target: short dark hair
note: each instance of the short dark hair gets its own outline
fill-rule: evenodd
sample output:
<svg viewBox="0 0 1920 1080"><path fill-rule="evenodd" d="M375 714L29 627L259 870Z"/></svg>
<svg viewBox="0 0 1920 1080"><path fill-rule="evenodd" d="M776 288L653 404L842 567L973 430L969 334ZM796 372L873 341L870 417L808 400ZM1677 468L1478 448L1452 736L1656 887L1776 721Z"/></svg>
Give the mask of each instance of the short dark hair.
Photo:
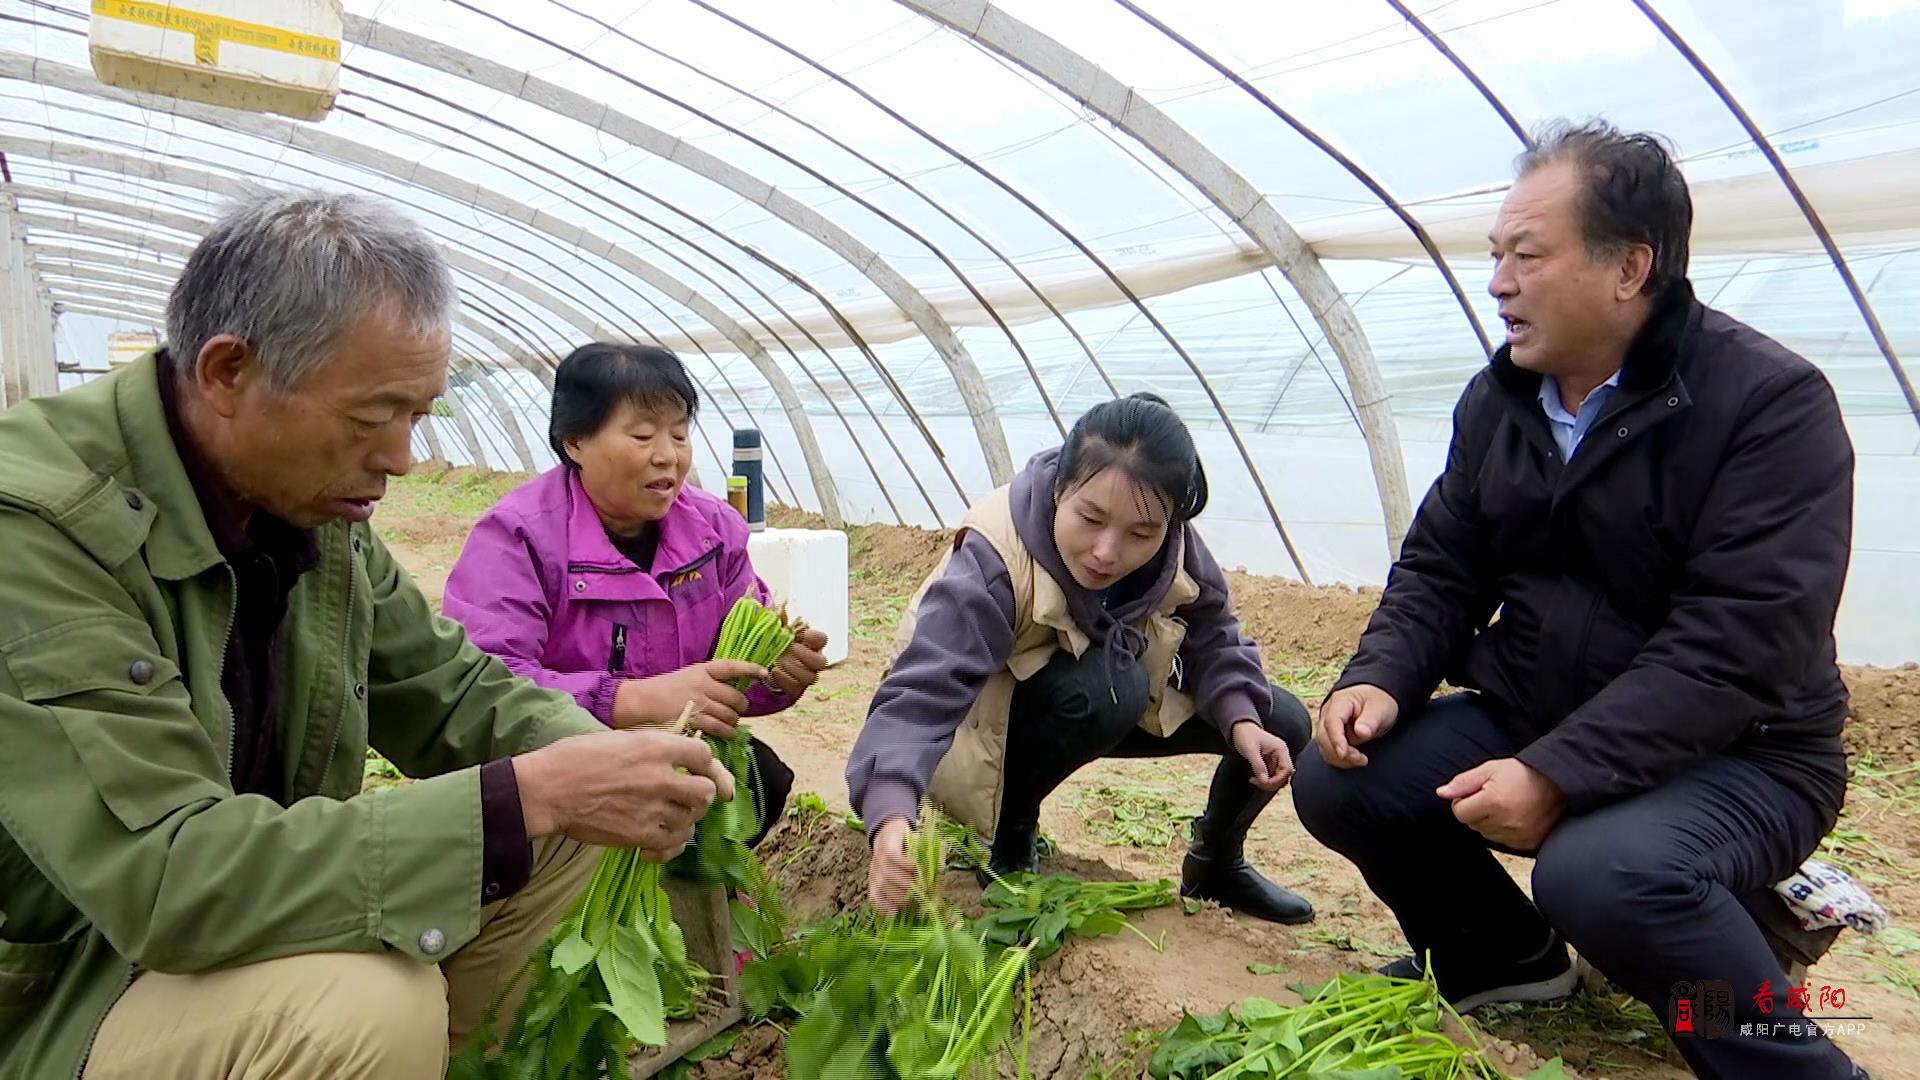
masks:
<svg viewBox="0 0 1920 1080"><path fill-rule="evenodd" d="M1110 467L1119 467L1137 486L1157 497L1168 515L1170 528L1177 528L1201 514L1208 501L1208 483L1191 432L1164 399L1145 391L1127 397L1103 402L1079 418L1068 433L1057 463L1056 496L1064 495Z"/></svg>
<svg viewBox="0 0 1920 1080"><path fill-rule="evenodd" d="M1563 120L1548 123L1536 131L1535 144L1516 158L1516 176L1525 176L1553 162L1566 161L1574 166L1584 182L1579 203L1580 224L1587 251L1596 256L1616 255L1629 246L1642 243L1653 250L1653 260L1642 292L1655 294L1686 277L1693 212L1689 189L1667 138L1651 133L1624 133L1611 124L1597 119L1578 124Z"/></svg>
<svg viewBox="0 0 1920 1080"><path fill-rule="evenodd" d="M698 411L699 397L689 374L677 356L667 349L645 345L595 342L578 347L562 360L555 372L551 404L549 436L550 445L562 463L573 464L564 447L567 441L590 437L601 429L613 411L624 401L644 407L680 407L691 421Z"/></svg>

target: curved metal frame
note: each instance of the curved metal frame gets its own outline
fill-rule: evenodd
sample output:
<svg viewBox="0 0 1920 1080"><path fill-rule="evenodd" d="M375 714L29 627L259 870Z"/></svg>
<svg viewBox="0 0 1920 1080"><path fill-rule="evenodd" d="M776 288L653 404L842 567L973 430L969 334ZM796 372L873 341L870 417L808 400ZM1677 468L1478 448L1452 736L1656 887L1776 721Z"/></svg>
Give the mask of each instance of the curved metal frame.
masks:
<svg viewBox="0 0 1920 1080"><path fill-rule="evenodd" d="M1701 77L1737 121L1758 150L1763 154L1819 240L1866 324L1916 421L1920 423L1920 399L1868 299L1831 234L1774 147L1725 85L1682 37L1655 11L1647 0L1631 0L1634 4Z"/></svg>
<svg viewBox="0 0 1920 1080"><path fill-rule="evenodd" d="M163 331L165 320L164 311L145 302L118 301L91 293L84 293L73 298L55 301L55 317L68 313L135 322ZM477 467L488 468L490 457L482 443L465 403L455 394L449 393L446 398L455 426ZM457 353L455 370L464 372L473 366L472 358ZM422 426L430 445L437 443L430 426Z"/></svg>
<svg viewBox="0 0 1920 1080"><path fill-rule="evenodd" d="M1422 34L1447 61L1477 90L1526 148L1533 146L1533 139L1505 105L1457 53L1401 0L1385 0L1402 18Z"/></svg>
<svg viewBox="0 0 1920 1080"><path fill-rule="evenodd" d="M784 307L755 281L709 251L697 240L667 227L635 209L585 185L572 176L528 158L507 147L484 140L475 139L488 148L490 156L483 158L471 150L449 143L430 139L411 129L389 125L355 110L351 105L336 104L336 110L400 132L410 138L455 153L483 160L496 167L505 168L499 163L502 156L552 176L616 210L646 222L728 270L801 330L828 360L873 421L936 520L939 514L916 471L879 419L865 395L849 377L833 355L787 313ZM883 497L899 523L904 520L859 437L855 433L835 398L789 343L750 305L745 303L711 274L669 247L648 241L662 257L673 261L717 290L751 319L776 344L781 348L814 386L846 430L853 445L882 491ZM752 419L752 413L727 374L724 366L695 335L657 303L654 308L682 337L706 358ZM532 134L520 133L520 137L586 169L597 172L616 183L671 207L657 196L642 191L624 179ZM467 132L389 101L360 94L353 95L420 122L470 136ZM505 125L485 114L416 88L410 90L442 106L488 123ZM617 228L628 228L589 204L574 200L573 207ZM514 172L516 177L543 191L560 195L554 187ZM379 82L394 82L382 76L346 65L346 69ZM964 503L966 494L949 470L956 492ZM911 414L912 406L902 400L903 407ZM817 290L811 290L817 298L824 300ZM674 207L676 212L692 218ZM655 337L656 343L666 346ZM877 364L878 358L869 356Z"/></svg>
<svg viewBox="0 0 1920 1080"><path fill-rule="evenodd" d="M759 370L782 404L790 426L806 460L825 517L836 526L843 523L835 485L820 449L809 417L785 375L745 329L698 293L622 248L568 222L485 189L383 151L288 120L240 113L182 101L174 103L175 115L340 160L460 202L471 203L521 227L545 234L558 244L608 260L658 289L667 284L680 295L667 294L688 306L735 344ZM0 77L25 78L79 94L144 108L138 95L99 84L90 73L0 49Z"/></svg>
<svg viewBox="0 0 1920 1080"><path fill-rule="evenodd" d="M869 279L919 328L947 365L979 437L981 450L995 485L1005 483L1012 475L1011 455L985 380L955 331L925 296L878 253L845 229L778 188L666 132L597 101L540 78L402 30L352 15L347 17L345 39L475 83L590 125L732 191L828 248ZM608 70L608 74L633 82L621 73Z"/></svg>
<svg viewBox="0 0 1920 1080"><path fill-rule="evenodd" d="M1118 4L1176 43L1233 83L1343 168L1383 203L1414 235L1448 285L1486 355L1491 355L1493 347L1470 302L1449 264L1424 228L1384 186L1311 127L1301 122L1247 79L1205 50L1138 6L1133 0L1113 0Z"/></svg>
<svg viewBox="0 0 1920 1080"><path fill-rule="evenodd" d="M1265 251L1307 305L1338 356L1354 394L1382 508L1390 559L1396 557L1412 518L1405 469L1387 392L1364 334L1343 294L1299 235L1252 183L1168 116L1090 60L984 0L898 0L904 6L962 34L980 46L1023 67L1125 131L1196 187ZM1311 580L1286 534L1275 507L1228 412L1190 357L1185 357L1218 411L1303 579ZM1149 309L1135 301L1144 317L1158 322Z"/></svg>
<svg viewBox="0 0 1920 1080"><path fill-rule="evenodd" d="M191 253L193 246L114 227L72 221L28 211L19 215L25 224L60 234L86 235L97 243L117 245L128 249L170 254L184 261ZM123 289L106 289L90 286L85 294L87 298L110 298L128 301L145 298L154 304L156 314L164 325L164 309L170 290L154 282L135 279L132 275L115 275L108 271L97 271L88 276L99 281L118 276ZM512 420L512 412L503 400L493 399L499 422L524 470L535 471L537 464L530 447ZM494 332L464 310L456 315L456 325L512 352L519 352L512 342ZM491 383L483 383L483 392Z"/></svg>

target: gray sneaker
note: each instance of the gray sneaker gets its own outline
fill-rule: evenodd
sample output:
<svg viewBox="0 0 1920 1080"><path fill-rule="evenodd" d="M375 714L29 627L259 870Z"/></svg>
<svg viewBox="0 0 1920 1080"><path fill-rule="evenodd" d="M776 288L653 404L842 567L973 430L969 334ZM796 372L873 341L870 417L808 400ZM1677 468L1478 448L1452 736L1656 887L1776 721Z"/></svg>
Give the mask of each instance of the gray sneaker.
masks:
<svg viewBox="0 0 1920 1080"><path fill-rule="evenodd" d="M1469 969L1454 968L1435 972L1435 980L1442 995L1457 1012L1466 1014L1493 1003L1538 1003L1556 1000L1572 994L1579 985L1579 974L1564 943L1556 933L1538 953L1520 962ZM1417 957L1407 956L1393 961L1377 969L1377 973L1391 977L1414 980L1425 979L1425 971Z"/></svg>

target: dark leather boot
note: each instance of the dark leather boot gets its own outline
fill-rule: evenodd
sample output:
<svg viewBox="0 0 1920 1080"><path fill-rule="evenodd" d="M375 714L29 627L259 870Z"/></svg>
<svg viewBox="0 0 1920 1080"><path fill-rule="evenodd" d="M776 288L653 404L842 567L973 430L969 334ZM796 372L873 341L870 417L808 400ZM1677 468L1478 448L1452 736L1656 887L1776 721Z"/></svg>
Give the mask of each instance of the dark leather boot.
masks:
<svg viewBox="0 0 1920 1080"><path fill-rule="evenodd" d="M1297 925L1311 922L1316 914L1312 904L1303 897L1268 880L1237 853L1230 858L1209 853L1204 843L1196 842L1183 861L1181 895L1189 898L1213 901L1242 914L1282 924Z"/></svg>
<svg viewBox="0 0 1920 1080"><path fill-rule="evenodd" d="M1206 812L1192 823L1190 851L1183 862L1181 896L1213 901L1240 913L1273 922L1296 925L1312 921L1315 909L1305 898L1270 881L1250 865L1243 856L1244 839L1253 822L1274 796L1251 785L1251 768L1237 753L1224 756L1211 782Z"/></svg>

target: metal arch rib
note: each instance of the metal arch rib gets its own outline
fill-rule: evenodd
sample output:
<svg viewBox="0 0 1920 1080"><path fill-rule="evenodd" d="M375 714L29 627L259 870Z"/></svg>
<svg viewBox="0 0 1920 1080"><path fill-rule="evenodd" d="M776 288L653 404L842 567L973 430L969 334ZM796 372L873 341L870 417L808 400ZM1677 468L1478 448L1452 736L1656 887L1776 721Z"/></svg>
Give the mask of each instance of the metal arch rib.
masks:
<svg viewBox="0 0 1920 1080"><path fill-rule="evenodd" d="M1395 559L1412 518L1403 458L1386 390L1367 339L1350 305L1305 242L1254 185L1175 121L1090 60L983 0L896 0L904 6L965 35L974 42L1019 64L1130 134L1189 181L1241 227L1269 257L1307 304L1340 360L1354 397L1361 430L1368 448L1382 510L1390 559Z"/></svg>
<svg viewBox="0 0 1920 1080"><path fill-rule="evenodd" d="M29 257L39 260L44 264L64 264L79 267L105 268L142 274L148 277L163 279L170 284L178 275L178 267L155 260L141 259L137 256L112 254L56 243L45 243L30 241L27 246Z"/></svg>
<svg viewBox="0 0 1920 1080"><path fill-rule="evenodd" d="M551 318L552 313L543 309L531 307L523 302L524 292L509 291L502 285L496 284L505 299L526 310L537 319L539 325L550 331L556 325ZM491 283L498 283L500 275L507 275L509 281L518 280L519 275L515 266L509 263L505 269L490 263L481 262L475 265L487 267L487 272L478 276L478 280ZM708 351L698 338L688 333L673 316L667 313L649 298L642 294L642 299L664 318L674 325L675 329L705 356ZM704 397L713 403L716 410L722 419L729 427L733 426L731 421L726 418L726 409L720 398L700 380L699 375L694 375L695 383L699 386ZM563 271L563 275L581 286L604 304L617 307L605 294L589 286L572 271ZM723 383L739 400L749 419L758 424L752 410L739 395L738 391L724 370L719 371ZM713 445L705 424L698 427L702 442L706 444L710 452L716 461L721 463L722 472L726 471L725 461ZM553 363L536 363L530 366L535 373L550 389ZM642 334L649 340L664 347L664 342L648 327L643 319L635 319L634 323ZM783 482L787 483L791 490L791 481L787 476L781 456L772 456L770 460ZM628 340L624 331L608 331L617 339ZM512 249L521 250L520 245L505 240L501 242ZM559 330L559 336L563 339L569 339L566 330ZM398 108L390 102L380 102L388 108ZM333 160L315 153L316 158L320 160ZM390 127L376 120L371 122L384 127ZM487 143L490 148L498 149L497 144ZM417 140L425 137L410 132ZM543 258L548 264L552 265L551 258ZM368 100L380 101L377 97ZM577 318L574 325L579 326ZM604 219L604 215L595 214Z"/></svg>
<svg viewBox="0 0 1920 1080"><path fill-rule="evenodd" d="M1920 422L1920 399L1891 342L1839 246L1775 148L1726 86L1677 31L1645 0L1631 1L1694 69L1732 115L1775 172L1818 238L1865 322L1916 422Z"/></svg>
<svg viewBox="0 0 1920 1080"><path fill-rule="evenodd" d="M335 136L323 136L297 148L414 184L423 176L437 180L436 184L420 184L458 201L466 201L525 227L546 233L558 246L580 248L574 237L585 230L561 222L561 234L555 235L552 215L539 214L539 220L528 221L534 212L475 185L452 180L443 174L420 168L384 153ZM177 114L274 143L295 144L287 124L249 116L229 119L230 113L178 102ZM30 62L34 79L83 94L140 105L124 92L98 86L78 70L44 62ZM789 411L789 418L814 476L816 491L823 499L823 513L832 523L841 520L836 498L826 498L835 490L832 479L807 451L810 445L817 449L817 440L811 440L810 420L803 412ZM798 396L778 394L785 374L769 362L760 369L785 405L798 406ZM16 69L27 63L17 54L0 50L0 76L21 77ZM144 160L118 171L128 175L150 176L154 168ZM615 250L613 260L632 270L631 260L624 251ZM25 142L28 154L41 143ZM726 334L726 324L717 322L716 328ZM80 153L98 153L88 148Z"/></svg>
<svg viewBox="0 0 1920 1080"><path fill-rule="evenodd" d="M1378 199L1414 236L1446 283L1485 354L1490 356L1494 349L1465 291L1448 262L1423 225L1374 177L1310 126L1300 121L1238 72L1142 8L1133 0L1113 0L1234 84L1336 163Z"/></svg>
<svg viewBox="0 0 1920 1080"><path fill-rule="evenodd" d="M134 275L88 269L81 275L88 288L87 296L108 296L123 301L149 300L163 310L170 290L151 280ZM189 246L124 230L35 214L28 216L27 224L62 231L85 229L101 241L127 245L139 244L146 250L176 255L184 260L193 249ZM513 416L513 410L497 387L483 380L481 389L523 469L532 472L539 468L535 456ZM496 345L506 357L524 364L528 362L524 348L493 329L463 309L455 314L455 325ZM99 285L118 285L117 289L102 289Z"/></svg>
<svg viewBox="0 0 1920 1080"><path fill-rule="evenodd" d="M164 310L136 295L116 296L111 290L85 289L75 293L61 293L55 302L56 315L67 313L143 323L157 330L164 330L165 322ZM455 426L467 448L470 457L478 466L485 467L488 458L465 403L457 395L449 394L445 400L452 411ZM469 370L480 366L468 356L461 354L457 356L456 370ZM499 428L497 419L493 426Z"/></svg>
<svg viewBox="0 0 1920 1080"><path fill-rule="evenodd" d="M65 218L23 210L15 215L26 226L64 235L86 236L131 250L170 255L184 261L193 253L192 245L127 229L87 222L76 218ZM456 321L472 330L484 325L464 311L456 313ZM170 290L156 286L151 288L152 294L164 304ZM525 351L516 345L515 354Z"/></svg>
<svg viewBox="0 0 1920 1080"><path fill-rule="evenodd" d="M594 340L619 340L621 336L553 292L500 266L479 259L456 247L442 246L449 265L473 277L518 294L553 313ZM0 184L0 190L10 191L19 197L146 222L200 237L214 224L211 219L95 196L18 183L9 186ZM169 182L190 182L207 190L246 194L258 193L268 189L215 174L159 162Z"/></svg>
<svg viewBox="0 0 1920 1080"><path fill-rule="evenodd" d="M30 229L51 229L57 233L73 233L81 229L111 244L175 256L183 261L194 252L193 246L125 229L117 229L26 211L15 215ZM457 311L453 317L456 323L505 348L511 348L511 356L522 357L526 351L507 340L465 311ZM150 298L164 310L169 290L151 281L143 281L132 275L115 275L129 296L136 294ZM87 279L98 279L112 271L85 271Z"/></svg>
<svg viewBox="0 0 1920 1080"><path fill-rule="evenodd" d="M13 185L9 190L17 196L52 202L128 220L142 221L193 235L202 235L211 223L206 219L145 206L136 206L104 198L36 188L31 185ZM522 467L529 472L538 470L537 458L500 390L488 380L482 380L479 385ZM165 284L149 277L90 267L80 269L79 277L92 284L126 286L130 291L122 295L144 294L164 302L167 290ZM502 355L530 368L533 362L523 347L464 310L457 315L459 324L501 350ZM174 179L194 174L208 181L208 189L231 190L239 194L255 188L242 182L178 166L171 171ZM448 252L449 260L468 272L486 269L486 265L456 249ZM149 249L184 255L192 249L150 237L142 241ZM73 227L92 229L104 238L111 238L118 230L98 228L76 220ZM575 313L587 333L596 334L597 330L585 316ZM62 226L66 222L34 214L35 222ZM555 311L574 310L563 301L556 302ZM504 292L516 286L511 281L498 283ZM536 300L545 291L535 288L530 291Z"/></svg>
<svg viewBox="0 0 1920 1080"><path fill-rule="evenodd" d="M908 317L942 356L973 422L994 484L1006 484L1013 473L1011 455L985 379L957 334L926 298L878 253L827 218L772 185L672 135L601 103L542 79L424 37L349 14L344 37L358 44L458 77L573 119L626 141L732 191L829 248L879 287Z"/></svg>
<svg viewBox="0 0 1920 1080"><path fill-rule="evenodd" d="M1401 0L1385 0L1395 11L1433 45L1436 50L1476 89L1512 131L1523 145L1530 148L1533 144L1532 138L1504 103L1453 49Z"/></svg>
<svg viewBox="0 0 1920 1080"><path fill-rule="evenodd" d="M762 374L779 399L806 461L824 515L836 528L842 521L836 486L821 451L810 418L788 378L749 332L730 316L677 279L621 247L573 223L521 203L474 182L462 180L379 149L318 130L311 125L260 115L249 115L184 101L173 102L175 115L336 158L478 208L547 235L558 244L609 261L689 307L732 342ZM18 78L144 108L139 95L102 85L82 69L40 60L9 50L0 50L0 78Z"/></svg>

